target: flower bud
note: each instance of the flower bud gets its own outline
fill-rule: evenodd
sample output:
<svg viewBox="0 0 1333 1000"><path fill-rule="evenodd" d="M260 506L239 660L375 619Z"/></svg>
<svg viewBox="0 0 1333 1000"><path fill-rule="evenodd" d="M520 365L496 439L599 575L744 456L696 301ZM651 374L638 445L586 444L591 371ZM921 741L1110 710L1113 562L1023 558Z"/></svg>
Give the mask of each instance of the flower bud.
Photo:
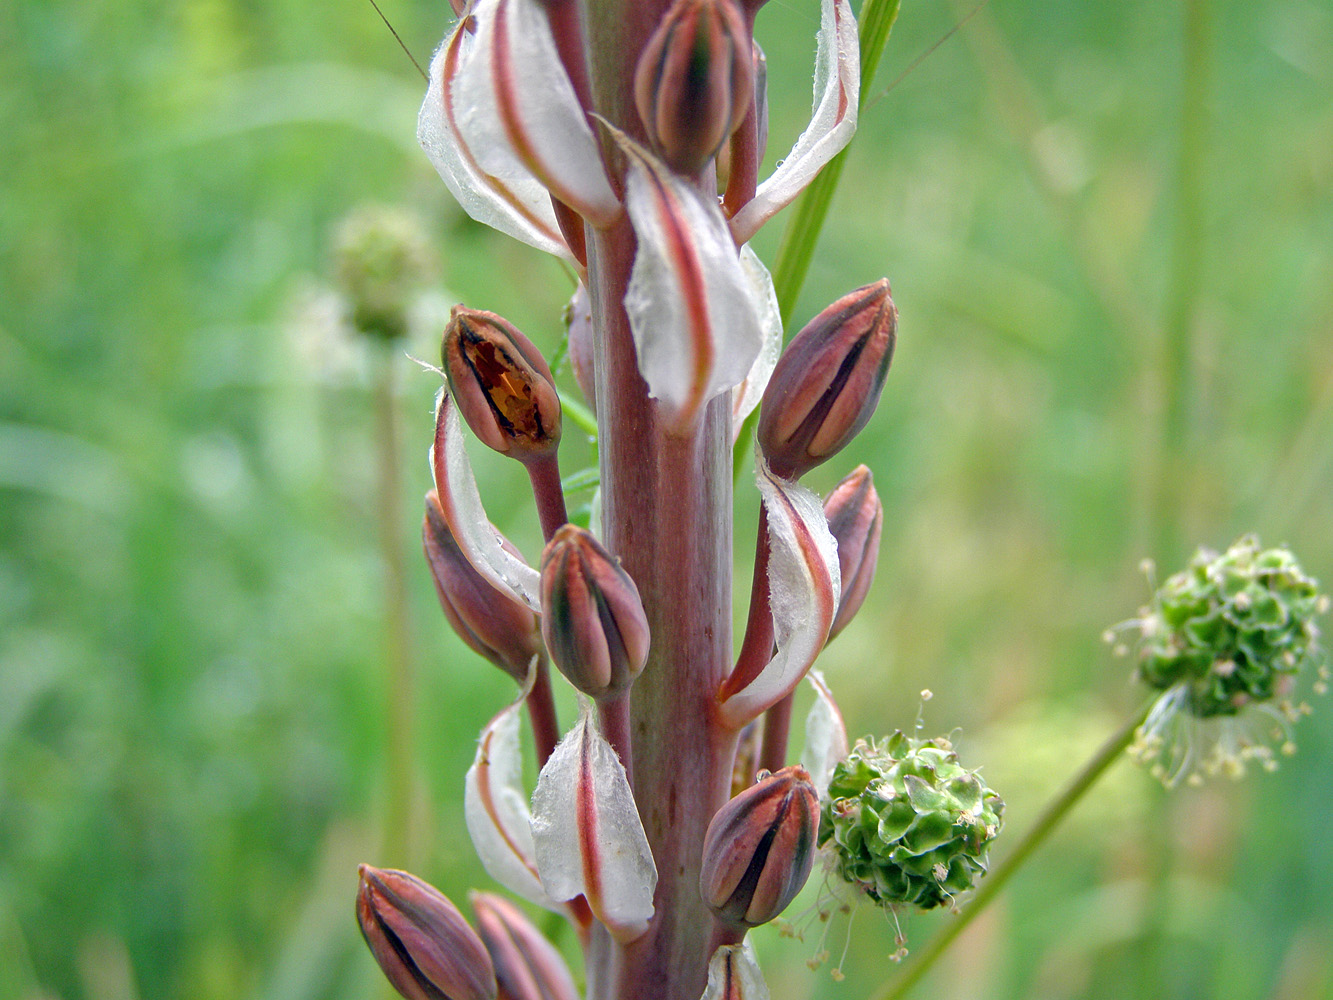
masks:
<svg viewBox="0 0 1333 1000"><path fill-rule="evenodd" d="M757 130L756 153L757 158L762 159L767 147L769 123L769 110L766 55L758 43L754 41L752 56L754 76L754 99L757 115Z"/></svg>
<svg viewBox="0 0 1333 1000"><path fill-rule="evenodd" d="M495 451L523 460L551 453L558 445L561 432L560 403L548 364L534 345L510 323L494 313L470 309L455 305L442 342L442 361L452 395L465 421L482 442Z"/></svg>
<svg viewBox="0 0 1333 1000"><path fill-rule="evenodd" d="M696 174L717 152L746 116L753 94L752 50L749 34L733 0L675 0L641 54L635 77L635 101L647 133L671 169L683 174Z"/></svg>
<svg viewBox="0 0 1333 1000"><path fill-rule="evenodd" d="M883 522L883 506L874 488L871 471L862 464L835 487L823 505L831 533L837 543L840 568L841 592L839 604L829 636L829 642L849 623L863 603L875 573Z"/></svg>
<svg viewBox="0 0 1333 1000"><path fill-rule="evenodd" d="M357 915L363 936L385 975L397 991L409 1000L496 1000L496 983L492 963L483 943L455 906L433 887L403 871L373 868L364 864L359 867L360 884L357 899Z"/></svg>
<svg viewBox="0 0 1333 1000"><path fill-rule="evenodd" d="M804 767L795 765L766 776L726 804L711 820L705 837L700 887L704 899L720 921L752 927L769 921L781 913L803 887L812 869L820 809L816 792Z"/></svg>
<svg viewBox="0 0 1333 1000"><path fill-rule="evenodd" d="M586 286L581 282L565 308L564 315L567 332L568 357L572 373L590 409L596 413L594 334L590 299Z"/></svg>
<svg viewBox="0 0 1333 1000"><path fill-rule="evenodd" d="M523 684L531 659L541 648L535 614L525 605L498 590L477 572L464 555L445 522L436 492L432 490L426 496L423 530L423 546L442 609L451 626L465 644ZM501 538L501 545L521 559L509 540Z"/></svg>
<svg viewBox="0 0 1333 1000"><path fill-rule="evenodd" d="M842 449L866 423L877 404L895 347L897 315L887 278L847 294L824 310L794 337L779 360L763 397L756 438L774 474L795 480Z"/></svg>
<svg viewBox="0 0 1333 1000"><path fill-rule="evenodd" d="M649 647L648 625L637 587L613 556L586 530L568 523L557 531L544 550L541 565L542 634L555 665L577 689L594 698L619 695L626 689L643 668Z"/></svg>
<svg viewBox="0 0 1333 1000"><path fill-rule="evenodd" d="M565 962L557 950L512 903L495 894L473 892L470 897L478 922L478 931L493 961L498 988L497 1000L578 1000L578 994Z"/></svg>
<svg viewBox="0 0 1333 1000"><path fill-rule="evenodd" d="M407 333L409 311L425 284L433 265L433 255L418 221L407 212L386 206L370 205L358 209L341 224L336 237L335 262L338 283L349 301L352 323L358 331L388 340L399 338Z"/></svg>

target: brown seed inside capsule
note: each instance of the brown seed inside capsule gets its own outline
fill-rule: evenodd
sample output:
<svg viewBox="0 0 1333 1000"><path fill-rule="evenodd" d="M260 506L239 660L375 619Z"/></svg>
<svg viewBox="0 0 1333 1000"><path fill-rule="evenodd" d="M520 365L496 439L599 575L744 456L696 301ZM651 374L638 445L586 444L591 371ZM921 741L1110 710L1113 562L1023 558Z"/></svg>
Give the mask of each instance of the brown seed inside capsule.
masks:
<svg viewBox="0 0 1333 1000"><path fill-rule="evenodd" d="M543 441L547 436L529 379L519 364L495 344L478 336L471 328L464 326L462 341L464 358L490 403L498 421L506 432L537 442Z"/></svg>

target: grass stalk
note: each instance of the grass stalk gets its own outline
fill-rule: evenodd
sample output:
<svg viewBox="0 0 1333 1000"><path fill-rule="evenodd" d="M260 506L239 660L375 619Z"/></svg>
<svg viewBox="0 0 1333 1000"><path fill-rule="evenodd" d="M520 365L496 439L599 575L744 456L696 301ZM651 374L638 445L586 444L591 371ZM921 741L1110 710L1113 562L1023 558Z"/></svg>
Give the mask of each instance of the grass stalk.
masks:
<svg viewBox="0 0 1333 1000"><path fill-rule="evenodd" d="M400 530L405 522L401 508L401 445L396 404L396 356L388 350L378 353L375 368L375 447L378 466L378 493L376 507L379 546L384 575L385 624L384 629L384 661L387 680L385 786L387 797L383 818L384 856L394 864L409 869L415 861L412 825L415 782L415 709L417 697L411 647L411 626L408 602L406 558Z"/></svg>

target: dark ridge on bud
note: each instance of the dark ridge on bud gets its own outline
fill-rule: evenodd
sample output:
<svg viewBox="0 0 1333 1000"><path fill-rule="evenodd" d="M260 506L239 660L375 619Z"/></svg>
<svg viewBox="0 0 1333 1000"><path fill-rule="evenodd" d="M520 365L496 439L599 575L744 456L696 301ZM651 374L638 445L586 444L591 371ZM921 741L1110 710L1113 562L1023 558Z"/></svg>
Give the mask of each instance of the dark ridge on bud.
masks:
<svg viewBox="0 0 1333 1000"><path fill-rule="evenodd" d="M443 338L442 361L449 388L463 418L481 441L494 450L522 460L551 453L558 446L561 432L561 407L549 366L535 346L510 323L494 313L455 306Z"/></svg>
<svg viewBox="0 0 1333 1000"><path fill-rule="evenodd" d="M818 795L805 769L797 764L763 777L729 802L712 818L705 837L700 882L701 895L720 921L752 928L779 916L804 885L812 868L819 817Z"/></svg>
<svg viewBox="0 0 1333 1000"><path fill-rule="evenodd" d="M840 451L865 425L877 405L895 347L897 315L887 278L843 296L818 315L795 336L780 358L762 400L756 438L773 473L794 480Z"/></svg>
<svg viewBox="0 0 1333 1000"><path fill-rule="evenodd" d="M442 610L450 625L467 646L512 676L521 684L525 681L531 659L541 648L536 615L526 606L491 585L470 563L459 547L444 519L436 493L433 489L426 495L423 525L423 547ZM517 556L517 550L503 537L500 543Z"/></svg>
<svg viewBox="0 0 1333 1000"><path fill-rule="evenodd" d="M841 596L828 641L832 640L853 618L863 603L875 574L883 522L883 506L874 488L871 470L862 464L839 483L824 502L824 509L830 531L837 544L841 578Z"/></svg>
<svg viewBox="0 0 1333 1000"><path fill-rule="evenodd" d="M648 625L637 587L615 558L588 531L568 523L557 531L544 550L541 562L542 635L553 661L574 687L593 698L613 697L623 693L643 668L649 648Z"/></svg>
<svg viewBox="0 0 1333 1000"><path fill-rule="evenodd" d="M647 134L665 161L680 174L696 174L714 155L745 118L753 96L753 58L749 33L733 0L675 0L641 54L635 77L635 101Z"/></svg>
<svg viewBox="0 0 1333 1000"><path fill-rule="evenodd" d="M389 982L407 1000L496 1000L496 979L487 949L456 907L438 890L406 872L363 865L359 866L359 886L356 908L362 935Z"/></svg>
<svg viewBox="0 0 1333 1000"><path fill-rule="evenodd" d="M559 952L512 903L494 894L474 892L470 897L477 920L478 931L491 956L498 986L498 1000L579 1000L577 991L567 967Z"/></svg>

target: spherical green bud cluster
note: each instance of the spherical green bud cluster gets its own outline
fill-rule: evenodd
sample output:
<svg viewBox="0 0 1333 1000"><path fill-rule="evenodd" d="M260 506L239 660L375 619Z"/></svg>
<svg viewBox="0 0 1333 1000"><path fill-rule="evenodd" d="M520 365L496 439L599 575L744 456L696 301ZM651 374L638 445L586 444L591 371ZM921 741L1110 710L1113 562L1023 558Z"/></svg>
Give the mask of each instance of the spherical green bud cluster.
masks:
<svg viewBox="0 0 1333 1000"><path fill-rule="evenodd" d="M360 332L390 340L402 337L407 333L409 311L428 280L434 265L434 258L421 226L415 217L405 211L388 206L368 205L357 210L340 225L335 244L335 263L338 282L348 300L353 324Z"/></svg>
<svg viewBox="0 0 1333 1000"><path fill-rule="evenodd" d="M975 772L963 768L947 739L920 740L897 731L884 742L859 741L847 758L835 766L822 808L818 844L833 850L836 873L884 907L901 903L933 908L972 888L987 869L988 848L1002 826L1003 802Z"/></svg>
<svg viewBox="0 0 1333 1000"><path fill-rule="evenodd" d="M1181 706L1198 718L1235 715L1249 704L1268 702L1288 692L1299 669L1317 648L1316 614L1328 609L1327 599L1318 593L1316 581L1305 575L1289 550L1282 548L1263 550L1255 536L1244 536L1223 553L1199 549L1187 569L1170 577L1157 591L1151 607L1131 624L1141 631L1136 674L1152 688L1165 691L1183 685L1188 693Z"/></svg>

